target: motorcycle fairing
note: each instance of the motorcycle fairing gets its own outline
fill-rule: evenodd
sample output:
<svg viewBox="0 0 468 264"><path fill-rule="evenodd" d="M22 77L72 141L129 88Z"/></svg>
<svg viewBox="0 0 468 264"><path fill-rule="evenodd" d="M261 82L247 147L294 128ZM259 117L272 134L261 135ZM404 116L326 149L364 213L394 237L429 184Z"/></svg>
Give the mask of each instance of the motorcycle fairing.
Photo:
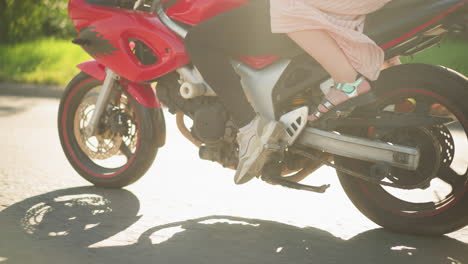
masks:
<svg viewBox="0 0 468 264"><path fill-rule="evenodd" d="M255 110L263 116L272 120L276 120L274 101L271 97L273 90L283 73L292 60L283 58L278 60L277 62L262 69L254 69L237 61L232 62L234 68L241 78L241 83L248 99Z"/></svg>
<svg viewBox="0 0 468 264"><path fill-rule="evenodd" d="M106 76L105 67L105 66L101 64L94 60L90 60L77 65L77 66L80 70L100 81L104 82Z"/></svg>
<svg viewBox="0 0 468 264"><path fill-rule="evenodd" d="M238 58L241 61L246 64L255 69L261 69L273 63L282 57L275 55L265 55L263 56L242 56Z"/></svg>
<svg viewBox="0 0 468 264"><path fill-rule="evenodd" d="M78 36L79 41L83 44L81 45L84 50L93 57L97 57L114 56L113 52L118 51L112 43L110 43L110 40L104 38L103 34L98 32L95 27L86 27L88 28L83 28L80 32ZM93 45L89 45L90 42Z"/></svg>
<svg viewBox="0 0 468 264"><path fill-rule="evenodd" d="M162 106L157 96L156 91L150 84L135 83L126 81L120 83L128 93L143 106L151 108L161 108ZM85 62L78 65L77 66L80 70L102 82L104 82L106 75L105 66L94 60L89 61Z"/></svg>
<svg viewBox="0 0 468 264"><path fill-rule="evenodd" d="M208 19L217 15L225 12L234 8L239 7L248 3L248 0L199 0L195 1L178 1L167 9L167 15L171 18L178 21L188 25L193 26L198 24Z"/></svg>
<svg viewBox="0 0 468 264"><path fill-rule="evenodd" d="M119 75L133 82L145 82L173 71L188 63L189 59L185 51L183 40L163 24L155 15L144 12L137 12L130 10L106 6L92 5L83 0L69 0L69 14L79 34L77 39L85 50L98 51L93 57L97 61L115 72ZM157 60L154 64L145 65L135 56L130 44L133 40L141 41L153 52ZM102 45L106 46L102 52Z"/></svg>

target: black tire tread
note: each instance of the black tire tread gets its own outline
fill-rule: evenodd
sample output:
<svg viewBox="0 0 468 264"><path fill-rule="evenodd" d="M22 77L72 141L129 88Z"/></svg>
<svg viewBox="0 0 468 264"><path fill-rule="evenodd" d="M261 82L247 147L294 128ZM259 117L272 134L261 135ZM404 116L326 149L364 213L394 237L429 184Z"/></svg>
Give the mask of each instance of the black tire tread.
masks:
<svg viewBox="0 0 468 264"><path fill-rule="evenodd" d="M464 194L459 201L449 208L440 213L429 216L419 217L400 215L392 213L382 208L368 198L360 188L360 181L341 172L337 172L341 184L345 192L357 209L370 219L379 225L392 231L409 234L424 235L441 235L459 230L468 224L468 193ZM373 88L381 95L400 88L411 87L435 93L442 94L461 111L466 118L468 118L468 104L466 104L466 98L468 98L468 81L466 77L444 67L421 64L408 64L394 67L382 72L379 80L373 84ZM349 159L336 157L335 160L339 165L352 166Z"/></svg>

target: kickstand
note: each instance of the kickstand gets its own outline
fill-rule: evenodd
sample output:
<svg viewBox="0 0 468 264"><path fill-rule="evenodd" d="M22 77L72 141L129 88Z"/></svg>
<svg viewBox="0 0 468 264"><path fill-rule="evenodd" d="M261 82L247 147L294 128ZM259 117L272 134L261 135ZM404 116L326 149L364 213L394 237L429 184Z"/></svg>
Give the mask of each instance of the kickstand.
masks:
<svg viewBox="0 0 468 264"><path fill-rule="evenodd" d="M262 174L261 179L266 182L273 185L279 185L288 188L313 192L318 193L323 193L331 186L328 184L320 186L311 186L289 181L282 178L280 174L281 170L281 164L277 162L271 162L266 164L263 170Z"/></svg>

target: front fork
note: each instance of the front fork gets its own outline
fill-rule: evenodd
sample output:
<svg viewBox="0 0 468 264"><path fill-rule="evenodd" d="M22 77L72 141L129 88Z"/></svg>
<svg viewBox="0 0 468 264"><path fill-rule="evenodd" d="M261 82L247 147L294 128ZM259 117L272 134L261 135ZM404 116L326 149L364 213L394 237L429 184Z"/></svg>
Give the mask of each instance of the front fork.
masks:
<svg viewBox="0 0 468 264"><path fill-rule="evenodd" d="M102 87L99 93L97 101L95 105L95 108L90 121L88 125L85 129L86 136L90 137L95 135L100 119L108 104L111 97L112 92L119 84L120 76L111 70L106 68L106 76Z"/></svg>

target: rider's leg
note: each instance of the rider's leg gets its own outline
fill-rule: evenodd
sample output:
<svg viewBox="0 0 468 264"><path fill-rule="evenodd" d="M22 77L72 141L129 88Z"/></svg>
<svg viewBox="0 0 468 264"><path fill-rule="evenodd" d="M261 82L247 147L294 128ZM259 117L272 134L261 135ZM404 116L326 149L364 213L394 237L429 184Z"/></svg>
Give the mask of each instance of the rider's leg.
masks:
<svg viewBox="0 0 468 264"><path fill-rule="evenodd" d="M185 39L185 46L190 57L206 81L211 86L232 116L234 121L239 128L238 140L239 146L239 164L235 178L235 183L242 183L249 180L258 173L266 159L263 151L264 143L274 141L282 131L278 127L280 123L265 120L257 115L244 94L239 77L229 62L229 57L256 55L275 54L280 50L296 45L284 34L272 34L269 12L269 0L257 0L245 6L234 9L203 22L190 30Z"/></svg>
<svg viewBox="0 0 468 264"><path fill-rule="evenodd" d="M271 25L269 13L269 0L256 0L249 4L218 15L203 22L190 29L185 39L185 47L193 63L198 69L206 81L214 90L233 117L237 127L243 127L250 123L255 117L255 112L244 94L239 77L229 62L229 58L235 58L239 56L250 56L276 54L297 45L284 34L271 34Z"/></svg>
<svg viewBox="0 0 468 264"><path fill-rule="evenodd" d="M205 37L210 38L202 33L188 33L186 40L186 49L193 63L203 76L205 81L210 85L231 115L235 124L239 127L243 127L250 123L255 118L256 114L252 106L248 101L241 85L239 77L234 70L229 61L228 55L217 47L204 43Z"/></svg>
<svg viewBox="0 0 468 264"><path fill-rule="evenodd" d="M319 63L320 63L331 76L336 83L355 83L358 73L350 63L342 50L331 36L327 32L320 30L306 30L304 31L300 31L288 33L289 37L292 39ZM334 105L339 104L351 98L344 92L333 87L326 95L326 99ZM360 94L364 93L370 90L370 86L367 81L363 81L357 88L357 93ZM320 112L324 113L328 111L327 107L321 104L318 108ZM312 115L309 120L315 120L318 118Z"/></svg>

